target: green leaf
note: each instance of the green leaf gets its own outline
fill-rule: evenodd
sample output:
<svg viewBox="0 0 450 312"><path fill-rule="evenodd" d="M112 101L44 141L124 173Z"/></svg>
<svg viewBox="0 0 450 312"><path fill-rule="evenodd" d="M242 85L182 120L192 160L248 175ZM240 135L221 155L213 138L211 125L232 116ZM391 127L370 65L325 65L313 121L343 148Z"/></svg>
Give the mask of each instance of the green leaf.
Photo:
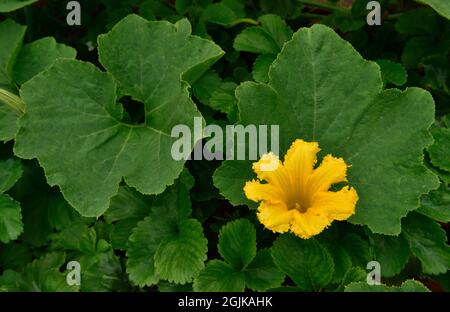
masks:
<svg viewBox="0 0 450 312"><path fill-rule="evenodd" d="M13 70L13 75L14 81L21 85L33 77L40 72L48 68L57 58L63 58L74 59L76 56L76 50L63 44L58 44L53 37L47 37L35 41L29 44L23 46L17 58L17 60Z"/></svg>
<svg viewBox="0 0 450 312"><path fill-rule="evenodd" d="M155 260L156 273L162 278L171 282L183 284L192 281L193 277L204 268L204 261L206 261L207 241L203 234L203 229L200 223L196 220L192 219L181 221L179 225L178 233L165 238L161 243L155 254Z"/></svg>
<svg viewBox="0 0 450 312"><path fill-rule="evenodd" d="M275 264L293 280L299 288L305 291L316 291L320 290L329 284L332 279L334 271L334 265L332 257L326 249L318 242L314 239L304 240L289 234L286 234L279 237L275 242L272 248L272 256Z"/></svg>
<svg viewBox="0 0 450 312"><path fill-rule="evenodd" d="M244 5L238 0L223 0L216 3L211 4L207 7L203 13L202 19L208 22L218 24L218 25L229 26L233 24L236 20L245 16Z"/></svg>
<svg viewBox="0 0 450 312"><path fill-rule="evenodd" d="M272 257L270 249L264 249L259 251L258 251L255 257L252 261L243 271L245 274L245 279L247 287L255 291L264 291L271 288L280 287L285 278L285 274L278 269L275 265Z"/></svg>
<svg viewBox="0 0 450 312"><path fill-rule="evenodd" d="M366 225L374 232L393 235L399 234L401 230L400 221L408 212L418 208L420 195L438 187L438 179L423 166L423 149L431 143L431 138L427 130L434 121L434 103L430 94L421 89L411 88L403 92L394 89L383 91L379 68L375 63L366 61L346 42L333 31L324 25L314 25L313 27L300 29L285 46L270 70L271 81L268 85L248 82L241 84L236 91L241 124L271 124L280 126L280 149L282 155L296 138L319 142L323 153L341 157L351 166L348 170L349 184L354 186L359 196L355 215L350 219L351 223ZM251 161L226 161L215 173L214 182L222 194L234 205L248 203L242 191L245 182L255 177L251 172ZM402 200L398 201L398 194L402 194Z"/></svg>
<svg viewBox="0 0 450 312"><path fill-rule="evenodd" d="M32 261L32 251L28 245L21 243L11 242L11 243L4 245L0 247L0 265L3 270L11 269L19 271L28 263Z"/></svg>
<svg viewBox="0 0 450 312"><path fill-rule="evenodd" d="M9 159L0 161L0 193L8 191L19 179L22 175L23 171L22 170L21 161L14 159Z"/></svg>
<svg viewBox="0 0 450 312"><path fill-rule="evenodd" d="M443 183L439 189L431 192L422 198L421 205L417 211L417 212L422 214L437 221L445 223L450 222L450 187Z"/></svg>
<svg viewBox="0 0 450 312"><path fill-rule="evenodd" d="M191 212L190 201L186 188L182 183L178 182L167 190L153 203L150 215L140 222L132 232L128 242L128 249L127 254L128 258L127 269L131 281L140 286L157 284L161 278L181 284L189 282L196 276L203 267L203 263L206 259L207 241L203 235L201 225L197 220L189 218Z"/></svg>
<svg viewBox="0 0 450 312"><path fill-rule="evenodd" d="M424 272L430 274L436 274L445 273L450 267L450 246L446 245L447 237L446 232L442 229L438 223L422 215L415 213L411 213L408 217L404 219L402 223L403 235L409 243L411 251L420 261Z"/></svg>
<svg viewBox="0 0 450 312"><path fill-rule="evenodd" d="M2 1L0 4L0 12L11 12L29 5L38 1L39 0L2 0Z"/></svg>
<svg viewBox="0 0 450 312"><path fill-rule="evenodd" d="M345 288L345 286L351 283L366 281L367 275L366 271L359 267L350 267L345 273L340 284L336 290L337 291L343 291Z"/></svg>
<svg viewBox="0 0 450 312"><path fill-rule="evenodd" d="M13 139L16 133L18 128L17 121L18 118L18 114L9 107L0 101L0 141L4 141L5 142L10 140Z"/></svg>
<svg viewBox="0 0 450 312"><path fill-rule="evenodd" d="M434 138L434 143L428 147L428 151L431 159L431 163L435 166L443 170L450 172L450 128L436 128L432 130L432 134Z"/></svg>
<svg viewBox="0 0 450 312"><path fill-rule="evenodd" d="M105 73L88 63L58 59L50 69L38 75L22 87L21 95L27 107L27 114L20 120L21 128L16 138L15 153L23 158L38 158L40 163L45 168L48 184L59 186L67 201L84 216L101 216L109 206L110 198L116 194L120 181L124 178L128 185L145 194L160 194L181 172L185 161L174 161L171 155L172 143L176 140L169 135L173 126L179 124L192 125L194 116L201 117L188 94L188 84L180 78L192 82L223 54L220 48L209 41L190 36L190 24L185 19L174 25L167 22L149 22L132 14L122 20L110 33L99 37L99 48L100 60L109 73ZM122 121L123 109L116 101L116 80L121 93L144 103L146 122L141 125L130 125ZM45 146L37 142L47 141ZM146 54L145 63L141 56ZM130 47L124 52L122 47ZM52 97L47 97L51 89Z"/></svg>
<svg viewBox="0 0 450 312"><path fill-rule="evenodd" d="M9 85L12 81L12 73L16 58L21 48L24 37L26 30L26 26L22 26L18 24L12 20L9 19L0 23L0 84L4 84Z"/></svg>
<svg viewBox="0 0 450 312"><path fill-rule="evenodd" d="M335 265L334 268L334 273L332 283L340 283L344 277L348 270L352 268L352 258L344 248L338 244L327 243L325 246L332 257Z"/></svg>
<svg viewBox="0 0 450 312"><path fill-rule="evenodd" d="M396 30L401 33L415 35L428 35L433 34L439 31L439 25L438 27L437 17L434 11L428 8L418 8L420 9L415 9L402 13L395 25Z"/></svg>
<svg viewBox="0 0 450 312"><path fill-rule="evenodd" d="M399 63L394 62L387 60L377 60L377 64L380 66L382 75L383 83L386 84L392 84L396 86L401 86L405 84L407 80L407 73L403 66Z"/></svg>
<svg viewBox="0 0 450 312"><path fill-rule="evenodd" d="M23 232L23 227L21 210L20 203L14 200L9 196L5 194L0 194L0 241L4 243L8 243L9 241L17 239L19 235Z"/></svg>
<svg viewBox="0 0 450 312"><path fill-rule="evenodd" d="M60 292L77 291L77 286L69 286L66 281L66 274L59 272L60 267L64 265L65 261L65 254L54 252L53 253L49 253L27 265L24 269L19 281L19 288L21 291L44 292L53 292L57 291Z"/></svg>
<svg viewBox="0 0 450 312"><path fill-rule="evenodd" d="M254 227L247 219L240 219L226 224L220 231L218 249L222 257L233 267L238 270L239 270L247 266L253 259L256 255L256 232Z"/></svg>
<svg viewBox="0 0 450 312"><path fill-rule="evenodd" d="M0 292L10 292L19 291L18 286L19 281L20 277L20 274L12 270L9 270L9 269L4 271L2 275L0 277Z"/></svg>
<svg viewBox="0 0 450 312"><path fill-rule="evenodd" d="M240 292L244 291L245 287L245 277L244 272L235 270L225 262L218 260L211 260L203 271L199 275L194 281L193 287L194 291L201 292Z"/></svg>
<svg viewBox="0 0 450 312"><path fill-rule="evenodd" d="M368 240L362 238L359 234L353 233L347 233L340 239L339 243L350 256L352 260L352 264L355 266L359 266L365 268L367 264L372 258L372 252Z"/></svg>
<svg viewBox="0 0 450 312"><path fill-rule="evenodd" d="M276 54L281 51L281 49L286 41L290 39L292 35L292 31L280 17L275 15L263 15L258 20L262 26L249 27L247 28L235 38L234 45L235 50L255 53L268 54Z"/></svg>
<svg viewBox="0 0 450 312"><path fill-rule="evenodd" d="M417 2L431 6L434 10L442 16L448 19L450 19L450 4L448 1L444 0L416 0L416 2Z"/></svg>
<svg viewBox="0 0 450 312"><path fill-rule="evenodd" d="M269 82L269 77L268 75L270 66L276 58L276 55L270 54L263 54L259 56L258 56L255 61L253 65L252 74L254 80L258 82L265 83Z"/></svg>
<svg viewBox="0 0 450 312"><path fill-rule="evenodd" d="M374 248L374 259L380 263L381 267L381 275L384 277L391 277L401 272L401 271L407 263L409 256L409 246L407 241L401 236L397 237L373 234Z"/></svg>
<svg viewBox="0 0 450 312"><path fill-rule="evenodd" d="M429 292L429 290L421 283L415 280L407 280L399 287L395 286L377 285L369 285L365 282L357 282L351 283L345 287L345 292Z"/></svg>

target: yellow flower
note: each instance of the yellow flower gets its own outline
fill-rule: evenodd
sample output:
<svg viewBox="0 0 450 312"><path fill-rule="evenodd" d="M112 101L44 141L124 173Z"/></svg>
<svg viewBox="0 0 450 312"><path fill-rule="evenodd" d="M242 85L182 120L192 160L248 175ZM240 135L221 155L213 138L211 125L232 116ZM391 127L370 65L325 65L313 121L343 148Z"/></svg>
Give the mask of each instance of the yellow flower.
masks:
<svg viewBox="0 0 450 312"><path fill-rule="evenodd" d="M283 164L274 153L264 154L261 159L253 164L253 168L259 180L248 181L244 187L245 194L251 201L261 202L257 215L260 222L267 228L274 232L283 233L289 231L302 238L307 239L321 232L335 220L346 220L355 212L355 207L358 197L356 189L345 186L336 192L328 191L332 184L343 182L347 182L346 176L347 166L343 158L336 158L330 155L325 156L320 166L314 169L317 159L317 154L320 150L318 142L307 142L297 139L291 146L286 155ZM264 179L265 183L261 183Z"/></svg>

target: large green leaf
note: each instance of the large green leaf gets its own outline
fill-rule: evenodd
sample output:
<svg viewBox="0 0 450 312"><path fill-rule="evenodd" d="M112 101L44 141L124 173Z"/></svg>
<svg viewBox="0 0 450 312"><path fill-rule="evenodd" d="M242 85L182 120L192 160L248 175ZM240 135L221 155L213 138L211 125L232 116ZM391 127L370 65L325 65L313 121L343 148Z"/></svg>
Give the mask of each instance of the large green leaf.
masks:
<svg viewBox="0 0 450 312"><path fill-rule="evenodd" d="M190 202L185 185L177 181L175 185L167 189L155 202L152 206L150 215L138 224L129 238L127 255L128 259L127 268L131 281L140 286L157 284L160 279L182 284L189 282L197 275L204 266L204 261L206 260L207 244L201 225L197 220L189 218L191 211Z"/></svg>
<svg viewBox="0 0 450 312"><path fill-rule="evenodd" d="M431 6L437 12L444 17L445 17L450 20L450 2L446 0L416 0L416 2L417 2Z"/></svg>
<svg viewBox="0 0 450 312"><path fill-rule="evenodd" d="M410 211L418 208L420 195L438 187L438 179L423 166L423 149L432 142L428 129L434 120L434 103L430 94L422 89L410 88L403 92L393 89L383 91L379 67L374 63L366 61L346 42L339 38L335 32L323 25L315 25L310 28L304 28L295 33L292 40L286 44L269 71L270 84L243 83L236 91L242 124L280 124L280 145L282 155L296 138L300 138L309 141L318 141L324 153L344 158L351 166L348 170L349 184L355 187L359 196L355 215L350 219L352 223L367 225L374 232L395 235L401 232L400 219ZM235 204L247 204L242 190L245 182L255 177L246 173L252 170L250 161L226 161L215 175L215 184L224 196Z"/></svg>
<svg viewBox="0 0 450 312"><path fill-rule="evenodd" d="M281 236L276 240L272 249L272 254L275 264L293 280L299 288L305 291L317 291L328 285L332 279L334 271L334 263L330 254L319 242L314 239L303 240L290 234L286 234Z"/></svg>
<svg viewBox="0 0 450 312"><path fill-rule="evenodd" d="M225 262L218 260L211 260L205 268L194 281L193 287L195 291L201 291L206 292L211 291L218 292L240 292L244 291L245 287L245 274L241 271L237 271Z"/></svg>
<svg viewBox="0 0 450 312"><path fill-rule="evenodd" d="M423 215L416 213L411 213L408 217L403 220L402 227L402 234L409 243L412 253L421 261L423 272L430 274L438 274L447 272L450 268L450 246L446 245L447 237L446 233L439 224Z"/></svg>
<svg viewBox="0 0 450 312"><path fill-rule="evenodd" d="M76 56L76 50L63 44L58 44L54 38L50 37L46 37L35 41L29 44L23 46L17 58L17 60L13 70L13 75L14 81L21 85L22 84L27 81L40 72L47 68L58 58L65 58L74 59Z"/></svg>
<svg viewBox="0 0 450 312"><path fill-rule="evenodd" d="M256 255L256 232L254 227L248 220L242 219L227 224L222 228L219 234L219 241L218 248L219 252L224 259L236 269L241 269L248 265Z"/></svg>
<svg viewBox="0 0 450 312"><path fill-rule="evenodd" d="M429 292L429 290L421 283L415 280L406 280L400 287L395 286L377 285L369 285L365 282L357 282L351 283L345 287L345 292Z"/></svg>
<svg viewBox="0 0 450 312"><path fill-rule="evenodd" d="M278 269L275 265L272 257L270 249L264 249L259 251L258 251L256 255L250 264L243 271L245 274L245 278L247 287L253 290L258 291L264 291L268 289L280 286L284 280L285 274Z"/></svg>
<svg viewBox="0 0 450 312"><path fill-rule="evenodd" d="M22 217L20 203L14 200L9 196L5 194L0 194L0 241L6 243L11 240L15 240L22 233L23 229Z"/></svg>
<svg viewBox="0 0 450 312"><path fill-rule="evenodd" d="M146 194L161 193L182 171L184 161L174 161L171 155L172 143L176 140L169 135L173 126L179 124L193 125L193 117L200 115L189 96L187 83L180 78L192 82L223 54L220 48L209 41L190 36L190 24L184 19L174 25L167 22L149 22L135 15L131 15L122 20L111 32L99 38L99 48L100 60L109 73L105 73L90 64L71 60L59 60L48 70L38 75L22 87L21 94L28 111L20 121L21 127L16 139L15 152L23 158L38 158L45 170L49 185L58 185L68 202L84 216L99 216L108 208L110 198L116 194L119 183L124 178L127 184ZM140 125L128 124L122 121L123 109L116 101L116 81L122 94L144 103L145 113L145 123ZM47 141L45 146L38 142Z"/></svg>
<svg viewBox="0 0 450 312"><path fill-rule="evenodd" d="M14 66L16 59L23 41L26 29L26 26L22 26L18 24L12 20L7 20L0 23L0 84L10 84L12 81L13 66Z"/></svg>
<svg viewBox="0 0 450 312"><path fill-rule="evenodd" d="M39 0L2 0L0 3L0 12L9 12L22 8L38 1Z"/></svg>

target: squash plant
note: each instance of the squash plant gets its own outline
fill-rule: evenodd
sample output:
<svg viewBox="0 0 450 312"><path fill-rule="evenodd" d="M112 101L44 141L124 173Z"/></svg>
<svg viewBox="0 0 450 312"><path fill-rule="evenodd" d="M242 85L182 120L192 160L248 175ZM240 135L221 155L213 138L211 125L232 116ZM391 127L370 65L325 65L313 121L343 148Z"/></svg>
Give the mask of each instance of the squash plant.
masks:
<svg viewBox="0 0 450 312"><path fill-rule="evenodd" d="M168 0L80 1L82 26L66 25L66 2L5 0L0 2L0 291L449 291L450 248L447 241L450 212L450 8L447 0L381 0L381 25L369 26L366 22L368 1ZM262 153L256 160L175 158L173 127L185 124L187 131L196 131L192 120L218 128L278 125L279 153ZM209 139L205 133L192 137L187 154ZM267 164L276 165L271 171L263 170ZM374 262L379 268L370 272Z"/></svg>

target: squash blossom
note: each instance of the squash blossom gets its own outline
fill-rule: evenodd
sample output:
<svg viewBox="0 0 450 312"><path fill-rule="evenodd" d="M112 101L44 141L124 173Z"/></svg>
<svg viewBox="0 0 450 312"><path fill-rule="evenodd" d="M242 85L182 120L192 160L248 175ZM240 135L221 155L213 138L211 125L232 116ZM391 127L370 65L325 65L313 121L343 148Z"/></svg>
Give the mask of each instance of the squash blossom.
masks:
<svg viewBox="0 0 450 312"><path fill-rule="evenodd" d="M257 202L261 202L258 208L257 216L260 222L267 228L276 233L282 233L290 231L302 238L307 239L321 232L330 225L333 220L346 220L354 213L358 195L355 189L347 186L342 187L338 192L328 191L333 184L341 182L347 182L346 175L348 166L342 158L337 158L330 155L325 156L320 166L314 168L317 161L317 154L320 150L318 142L306 142L297 138L287 152L283 164L274 153L264 154L258 162L253 163L253 167L258 179L246 182L244 192L248 199ZM274 164L272 171L264 170Z"/></svg>

